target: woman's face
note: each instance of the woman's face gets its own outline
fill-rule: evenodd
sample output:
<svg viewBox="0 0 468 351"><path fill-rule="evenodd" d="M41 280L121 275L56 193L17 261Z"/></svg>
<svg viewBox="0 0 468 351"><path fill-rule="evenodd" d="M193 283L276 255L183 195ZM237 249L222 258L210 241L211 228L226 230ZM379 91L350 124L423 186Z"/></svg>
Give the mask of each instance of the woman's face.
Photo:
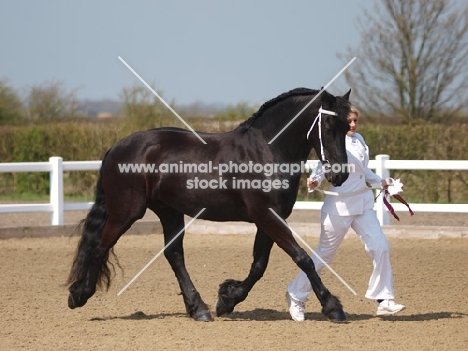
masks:
<svg viewBox="0 0 468 351"><path fill-rule="evenodd" d="M352 112L350 112L347 119L349 124L349 130L347 133L348 136L353 136L357 130L358 126L358 116L356 113Z"/></svg>

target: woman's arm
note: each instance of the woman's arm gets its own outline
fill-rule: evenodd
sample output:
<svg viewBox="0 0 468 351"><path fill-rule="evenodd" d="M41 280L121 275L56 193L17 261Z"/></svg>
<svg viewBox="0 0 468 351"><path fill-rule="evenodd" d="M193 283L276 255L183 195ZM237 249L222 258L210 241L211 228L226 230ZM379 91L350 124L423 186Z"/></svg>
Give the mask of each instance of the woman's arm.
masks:
<svg viewBox="0 0 468 351"><path fill-rule="evenodd" d="M319 186L325 177L323 172L322 167L321 161L319 161L316 167L312 172L307 180L307 185L309 192L313 192L317 186Z"/></svg>

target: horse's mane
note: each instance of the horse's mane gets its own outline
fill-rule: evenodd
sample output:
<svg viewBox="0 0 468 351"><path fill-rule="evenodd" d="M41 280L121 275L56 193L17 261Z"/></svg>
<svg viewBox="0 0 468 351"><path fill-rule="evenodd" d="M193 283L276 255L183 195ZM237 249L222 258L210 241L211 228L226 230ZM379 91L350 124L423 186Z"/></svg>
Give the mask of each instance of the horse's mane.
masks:
<svg viewBox="0 0 468 351"><path fill-rule="evenodd" d="M318 94L319 90L314 90L306 88L296 88L280 95L266 102L261 106L257 112L253 114L250 118L241 123L236 129L241 129L245 131L252 125L254 121L260 117L266 110L280 102L290 97L295 96L305 96Z"/></svg>

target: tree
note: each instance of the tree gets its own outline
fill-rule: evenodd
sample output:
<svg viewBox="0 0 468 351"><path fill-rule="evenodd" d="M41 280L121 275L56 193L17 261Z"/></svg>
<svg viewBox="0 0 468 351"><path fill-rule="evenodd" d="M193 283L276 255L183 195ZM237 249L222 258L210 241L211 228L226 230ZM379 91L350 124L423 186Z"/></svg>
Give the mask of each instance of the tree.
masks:
<svg viewBox="0 0 468 351"><path fill-rule="evenodd" d="M120 96L122 103L122 113L128 122L132 125L133 129L139 130L139 129L159 127L165 125L165 120L170 114L168 109L147 87L137 84L131 87L124 88ZM171 114L175 124L177 120L177 117ZM162 92L158 91L158 95L162 97ZM152 87L155 91L157 90L153 87Z"/></svg>
<svg viewBox="0 0 468 351"><path fill-rule="evenodd" d="M21 99L16 91L12 87L8 85L8 81L5 79L0 79L0 124L16 124L23 119L23 108L22 104Z"/></svg>
<svg viewBox="0 0 468 351"><path fill-rule="evenodd" d="M348 62L350 56L357 56L358 60L345 74L346 81L353 87L358 105L370 115L382 113L399 118L402 122L412 123L419 119L434 120L448 113L453 114L467 107L468 67L468 5L458 9L450 0L380 0L375 6L373 12L365 11L363 17L358 23L361 34L361 41L359 47L354 49L348 47L346 54L337 54Z"/></svg>
<svg viewBox="0 0 468 351"><path fill-rule="evenodd" d="M64 88L62 83L57 81L53 81L31 87L26 100L27 104L27 114L29 119L35 121L55 120L64 118L75 117L79 116L79 104L74 91L69 92Z"/></svg>

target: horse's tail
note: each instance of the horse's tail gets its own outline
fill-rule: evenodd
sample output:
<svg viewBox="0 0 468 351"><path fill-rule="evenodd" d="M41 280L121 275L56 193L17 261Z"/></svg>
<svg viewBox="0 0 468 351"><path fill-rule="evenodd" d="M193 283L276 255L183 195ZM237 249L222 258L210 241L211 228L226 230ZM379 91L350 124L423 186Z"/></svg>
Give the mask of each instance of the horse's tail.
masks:
<svg viewBox="0 0 468 351"><path fill-rule="evenodd" d="M102 232L107 220L108 214L107 207L105 202L104 191L102 183L102 168L110 150L109 148L102 161L102 165L100 170L95 192L95 201L87 215L80 223L82 234L75 256L73 263L67 282L69 286L78 281L81 281L87 278L92 261L99 262L100 266L92 268L97 269L97 286L101 287L104 285L107 290L110 286L113 270L111 271L109 264L114 268L109 261L109 251L102 253L99 248L101 241Z"/></svg>

